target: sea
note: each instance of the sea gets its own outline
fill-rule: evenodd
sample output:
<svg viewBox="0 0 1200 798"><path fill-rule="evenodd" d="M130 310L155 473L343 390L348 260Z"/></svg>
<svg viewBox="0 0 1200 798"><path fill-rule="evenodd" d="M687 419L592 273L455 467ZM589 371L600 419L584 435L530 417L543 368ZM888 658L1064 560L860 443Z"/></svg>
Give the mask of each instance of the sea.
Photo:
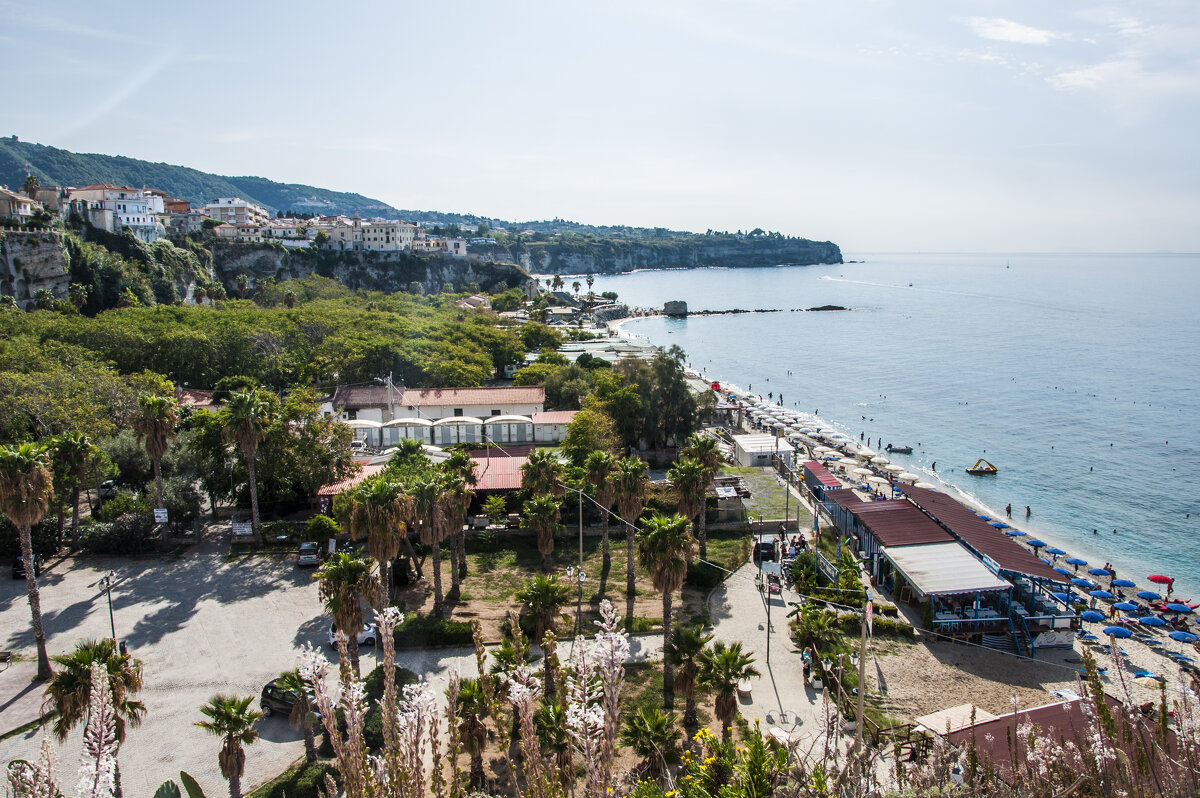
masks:
<svg viewBox="0 0 1200 798"><path fill-rule="evenodd" d="M845 254L847 264L761 268L700 268L596 276L594 292L613 291L632 307L660 309L666 300L686 300L690 312L742 309L779 311L675 318L653 317L625 322L625 331L665 347L677 344L706 379L729 383L823 420L858 441L913 446L913 455L891 455L892 461L1001 520L1011 504L1013 525L1098 567L1108 562L1142 589L1157 589L1146 577L1160 573L1175 577L1174 596L1200 600L1200 254ZM964 471L982 457L999 468L996 476L972 476ZM847 311L809 312L804 309L827 305L844 306Z"/></svg>

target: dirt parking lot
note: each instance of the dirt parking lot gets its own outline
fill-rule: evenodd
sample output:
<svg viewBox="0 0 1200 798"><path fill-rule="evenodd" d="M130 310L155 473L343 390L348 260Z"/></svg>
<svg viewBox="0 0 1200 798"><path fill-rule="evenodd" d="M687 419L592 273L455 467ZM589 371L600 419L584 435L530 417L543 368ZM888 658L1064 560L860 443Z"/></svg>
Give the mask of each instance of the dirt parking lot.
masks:
<svg viewBox="0 0 1200 798"><path fill-rule="evenodd" d="M50 654L69 652L78 639L111 635L107 601L97 583L108 570L114 571L112 602L117 635L144 664L144 688L140 696L148 711L141 727L130 731L120 756L125 795L152 795L159 784L184 769L196 777L209 795L220 795L228 789L217 767L218 739L191 724L202 718L197 709L217 692L257 696L265 682L294 665L303 643L323 644L326 624L310 569L297 570L293 557L227 558L219 554L190 554L174 560L95 558L52 560L41 578L41 597ZM244 786L250 787L277 775L303 753L302 739L281 717L271 717L260 722L260 740L248 749ZM33 659L35 652L23 581L7 579L0 580L0 647ZM29 701L9 703L9 698L27 687L28 668L12 668L0 676L0 730L11 730L28 721ZM0 763L36 757L43 733L37 729L0 741ZM82 726L57 751L64 784L74 784L82 734ZM365 654L364 667L374 666L370 654Z"/></svg>

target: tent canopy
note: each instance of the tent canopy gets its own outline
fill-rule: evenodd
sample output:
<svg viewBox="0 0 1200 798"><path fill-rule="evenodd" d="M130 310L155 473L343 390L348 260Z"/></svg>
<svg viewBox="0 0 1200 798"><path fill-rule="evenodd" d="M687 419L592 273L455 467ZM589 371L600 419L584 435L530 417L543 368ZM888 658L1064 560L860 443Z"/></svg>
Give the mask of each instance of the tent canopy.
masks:
<svg viewBox="0 0 1200 798"><path fill-rule="evenodd" d="M884 556L924 595L942 595L1010 590L1012 585L994 574L958 542L948 542L883 548Z"/></svg>

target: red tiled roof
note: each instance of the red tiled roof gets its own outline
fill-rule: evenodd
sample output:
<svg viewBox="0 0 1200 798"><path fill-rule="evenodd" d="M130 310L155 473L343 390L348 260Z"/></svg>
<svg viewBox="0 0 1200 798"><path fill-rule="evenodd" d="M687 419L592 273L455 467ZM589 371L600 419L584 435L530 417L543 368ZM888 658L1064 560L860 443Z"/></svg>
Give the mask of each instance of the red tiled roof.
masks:
<svg viewBox="0 0 1200 798"><path fill-rule="evenodd" d="M447 406L480 405L502 406L506 404L542 404L545 400L545 388L541 386L514 386L508 387L440 388L420 389L405 389L403 403L407 406Z"/></svg>
<svg viewBox="0 0 1200 798"><path fill-rule="evenodd" d="M820 463L816 461L807 461L803 464L806 471L812 475L823 487L833 489L842 488L842 483L835 477Z"/></svg>
<svg viewBox="0 0 1200 798"><path fill-rule="evenodd" d="M896 501L866 502L847 508L883 546L901 546L931 543L950 542L954 540L953 536L908 501Z"/></svg>
<svg viewBox="0 0 1200 798"><path fill-rule="evenodd" d="M356 464L359 468L355 474L342 480L323 487L317 491L317 497L332 497L352 488L366 479L379 473L385 468L385 464L369 465Z"/></svg>
<svg viewBox="0 0 1200 798"><path fill-rule="evenodd" d="M101 189L116 190L123 190L136 191L136 188L129 186L118 186L111 184L94 184L85 186L72 188L72 190L97 190Z"/></svg>
<svg viewBox="0 0 1200 798"><path fill-rule="evenodd" d="M521 485L521 467L528 461L528 457L499 457L481 458L477 454L473 458L475 462L474 470L477 482L473 489L477 491L489 491L518 490Z"/></svg>
<svg viewBox="0 0 1200 798"><path fill-rule="evenodd" d="M579 411L573 410L566 410L564 411L550 411L531 414L532 421L536 424L568 424L572 422Z"/></svg>

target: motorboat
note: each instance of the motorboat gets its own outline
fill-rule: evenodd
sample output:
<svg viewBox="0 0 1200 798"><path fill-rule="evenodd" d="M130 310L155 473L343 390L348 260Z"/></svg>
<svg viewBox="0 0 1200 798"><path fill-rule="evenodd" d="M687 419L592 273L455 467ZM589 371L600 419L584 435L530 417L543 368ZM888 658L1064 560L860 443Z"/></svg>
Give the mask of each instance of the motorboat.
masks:
<svg viewBox="0 0 1200 798"><path fill-rule="evenodd" d="M913 450L912 446L895 446L889 443L885 448L886 451L890 453L907 454L912 454Z"/></svg>

